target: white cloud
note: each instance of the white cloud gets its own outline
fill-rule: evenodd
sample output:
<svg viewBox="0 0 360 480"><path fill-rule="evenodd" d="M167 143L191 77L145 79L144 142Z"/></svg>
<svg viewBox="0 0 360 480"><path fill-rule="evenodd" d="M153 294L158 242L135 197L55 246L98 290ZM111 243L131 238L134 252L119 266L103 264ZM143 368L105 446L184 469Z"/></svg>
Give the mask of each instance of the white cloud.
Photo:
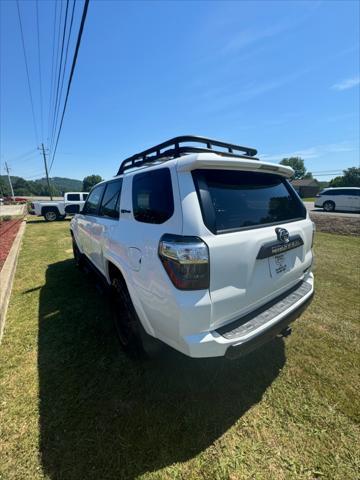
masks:
<svg viewBox="0 0 360 480"><path fill-rule="evenodd" d="M275 154L267 154L259 155L259 158L264 161L275 162L279 162L282 158L296 157L300 157L306 160L311 159L318 158L330 153L334 153L351 152L355 150L354 146L351 142L345 141L343 142L313 146L308 148L290 152Z"/></svg>
<svg viewBox="0 0 360 480"><path fill-rule="evenodd" d="M273 37L283 32L289 28L285 25L276 25L257 30L255 29L247 29L240 32L234 35L223 48L223 53L227 53L237 51L252 44L264 39Z"/></svg>
<svg viewBox="0 0 360 480"><path fill-rule="evenodd" d="M338 83L333 85L332 88L333 89L339 91L341 91L353 88L359 85L360 83L360 76L355 77L346 79L345 79Z"/></svg>

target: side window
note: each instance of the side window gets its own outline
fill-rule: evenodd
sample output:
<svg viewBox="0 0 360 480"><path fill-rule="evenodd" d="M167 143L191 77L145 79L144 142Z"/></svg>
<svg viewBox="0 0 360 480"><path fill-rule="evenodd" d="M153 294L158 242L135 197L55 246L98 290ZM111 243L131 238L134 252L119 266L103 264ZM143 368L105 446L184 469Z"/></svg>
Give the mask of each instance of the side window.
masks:
<svg viewBox="0 0 360 480"><path fill-rule="evenodd" d="M173 215L174 209L173 193L172 188L170 171L167 167L162 169L156 170L150 172L140 173L134 176L132 193L134 217L138 221L147 223L160 224L165 222Z"/></svg>
<svg viewBox="0 0 360 480"><path fill-rule="evenodd" d="M87 193L83 193L82 195L83 197L83 201L85 201L87 199L88 195Z"/></svg>
<svg viewBox="0 0 360 480"><path fill-rule="evenodd" d="M98 210L104 189L105 189L105 185L103 184L99 186L94 188L90 193L85 204L82 212L83 214L92 215L96 215L98 212Z"/></svg>
<svg viewBox="0 0 360 480"><path fill-rule="evenodd" d="M67 200L70 201L80 201L80 194L68 194L67 196Z"/></svg>
<svg viewBox="0 0 360 480"><path fill-rule="evenodd" d="M122 184L122 179L108 183L103 197L101 206L100 211L100 215L107 217L116 219L119 218L119 210L120 196Z"/></svg>

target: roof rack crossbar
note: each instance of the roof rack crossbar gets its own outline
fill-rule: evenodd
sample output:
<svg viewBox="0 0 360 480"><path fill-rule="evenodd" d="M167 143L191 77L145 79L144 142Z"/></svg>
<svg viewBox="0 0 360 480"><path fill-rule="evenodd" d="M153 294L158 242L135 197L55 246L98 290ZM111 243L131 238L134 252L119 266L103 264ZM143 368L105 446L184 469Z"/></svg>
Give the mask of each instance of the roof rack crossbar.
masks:
<svg viewBox="0 0 360 480"><path fill-rule="evenodd" d="M257 150L249 147L245 147L204 137L187 135L176 137L138 153L126 159L122 162L118 171L117 175L123 174L125 170L136 167L139 167L147 163L153 162L160 159L167 158L169 159L178 157L185 154L206 152L215 153L224 156L229 156L241 158L246 158L253 157L257 154ZM190 143L205 144L207 147L181 145L181 143ZM212 147L218 147L226 149L228 151L217 150Z"/></svg>

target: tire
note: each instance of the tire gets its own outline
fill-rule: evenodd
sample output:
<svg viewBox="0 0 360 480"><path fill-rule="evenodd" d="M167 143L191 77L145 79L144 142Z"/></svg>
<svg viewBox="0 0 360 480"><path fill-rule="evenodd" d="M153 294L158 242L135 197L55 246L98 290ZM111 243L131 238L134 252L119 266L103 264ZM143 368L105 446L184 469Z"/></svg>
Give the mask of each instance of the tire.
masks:
<svg viewBox="0 0 360 480"><path fill-rule="evenodd" d="M324 211L329 212L333 212L335 209L335 203L332 201L325 201L323 205L323 207Z"/></svg>
<svg viewBox="0 0 360 480"><path fill-rule="evenodd" d="M44 213L44 217L45 221L50 222L56 221L57 220L59 216L57 212L54 210L49 210Z"/></svg>
<svg viewBox="0 0 360 480"><path fill-rule="evenodd" d="M72 245L74 258L76 267L81 268L83 267L83 258L81 253L73 237L72 239Z"/></svg>
<svg viewBox="0 0 360 480"><path fill-rule="evenodd" d="M114 276L111 283L110 298L112 315L118 340L123 350L130 356L138 358L147 358L157 356L161 350L161 343L147 334L142 326L140 321L137 315L124 281L120 276Z"/></svg>

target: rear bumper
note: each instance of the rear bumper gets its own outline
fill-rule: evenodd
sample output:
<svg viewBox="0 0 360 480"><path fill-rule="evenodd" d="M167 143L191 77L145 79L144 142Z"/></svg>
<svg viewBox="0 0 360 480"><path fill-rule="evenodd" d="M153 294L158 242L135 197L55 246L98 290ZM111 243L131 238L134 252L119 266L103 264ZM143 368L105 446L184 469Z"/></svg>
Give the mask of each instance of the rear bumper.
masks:
<svg viewBox="0 0 360 480"><path fill-rule="evenodd" d="M314 289L308 298L298 307L286 315L279 321L264 331L259 335L244 341L236 345L230 346L227 350L225 356L230 359L238 358L246 355L252 351L260 347L281 333L284 329L301 316L301 315L311 302L314 295Z"/></svg>
<svg viewBox="0 0 360 480"><path fill-rule="evenodd" d="M304 280L280 296L256 310L216 330L205 332L201 334L184 337L183 353L195 358L224 356L228 358L235 358L243 356L266 343L276 336L290 324L296 320L309 305L314 295L313 276L310 272Z"/></svg>

